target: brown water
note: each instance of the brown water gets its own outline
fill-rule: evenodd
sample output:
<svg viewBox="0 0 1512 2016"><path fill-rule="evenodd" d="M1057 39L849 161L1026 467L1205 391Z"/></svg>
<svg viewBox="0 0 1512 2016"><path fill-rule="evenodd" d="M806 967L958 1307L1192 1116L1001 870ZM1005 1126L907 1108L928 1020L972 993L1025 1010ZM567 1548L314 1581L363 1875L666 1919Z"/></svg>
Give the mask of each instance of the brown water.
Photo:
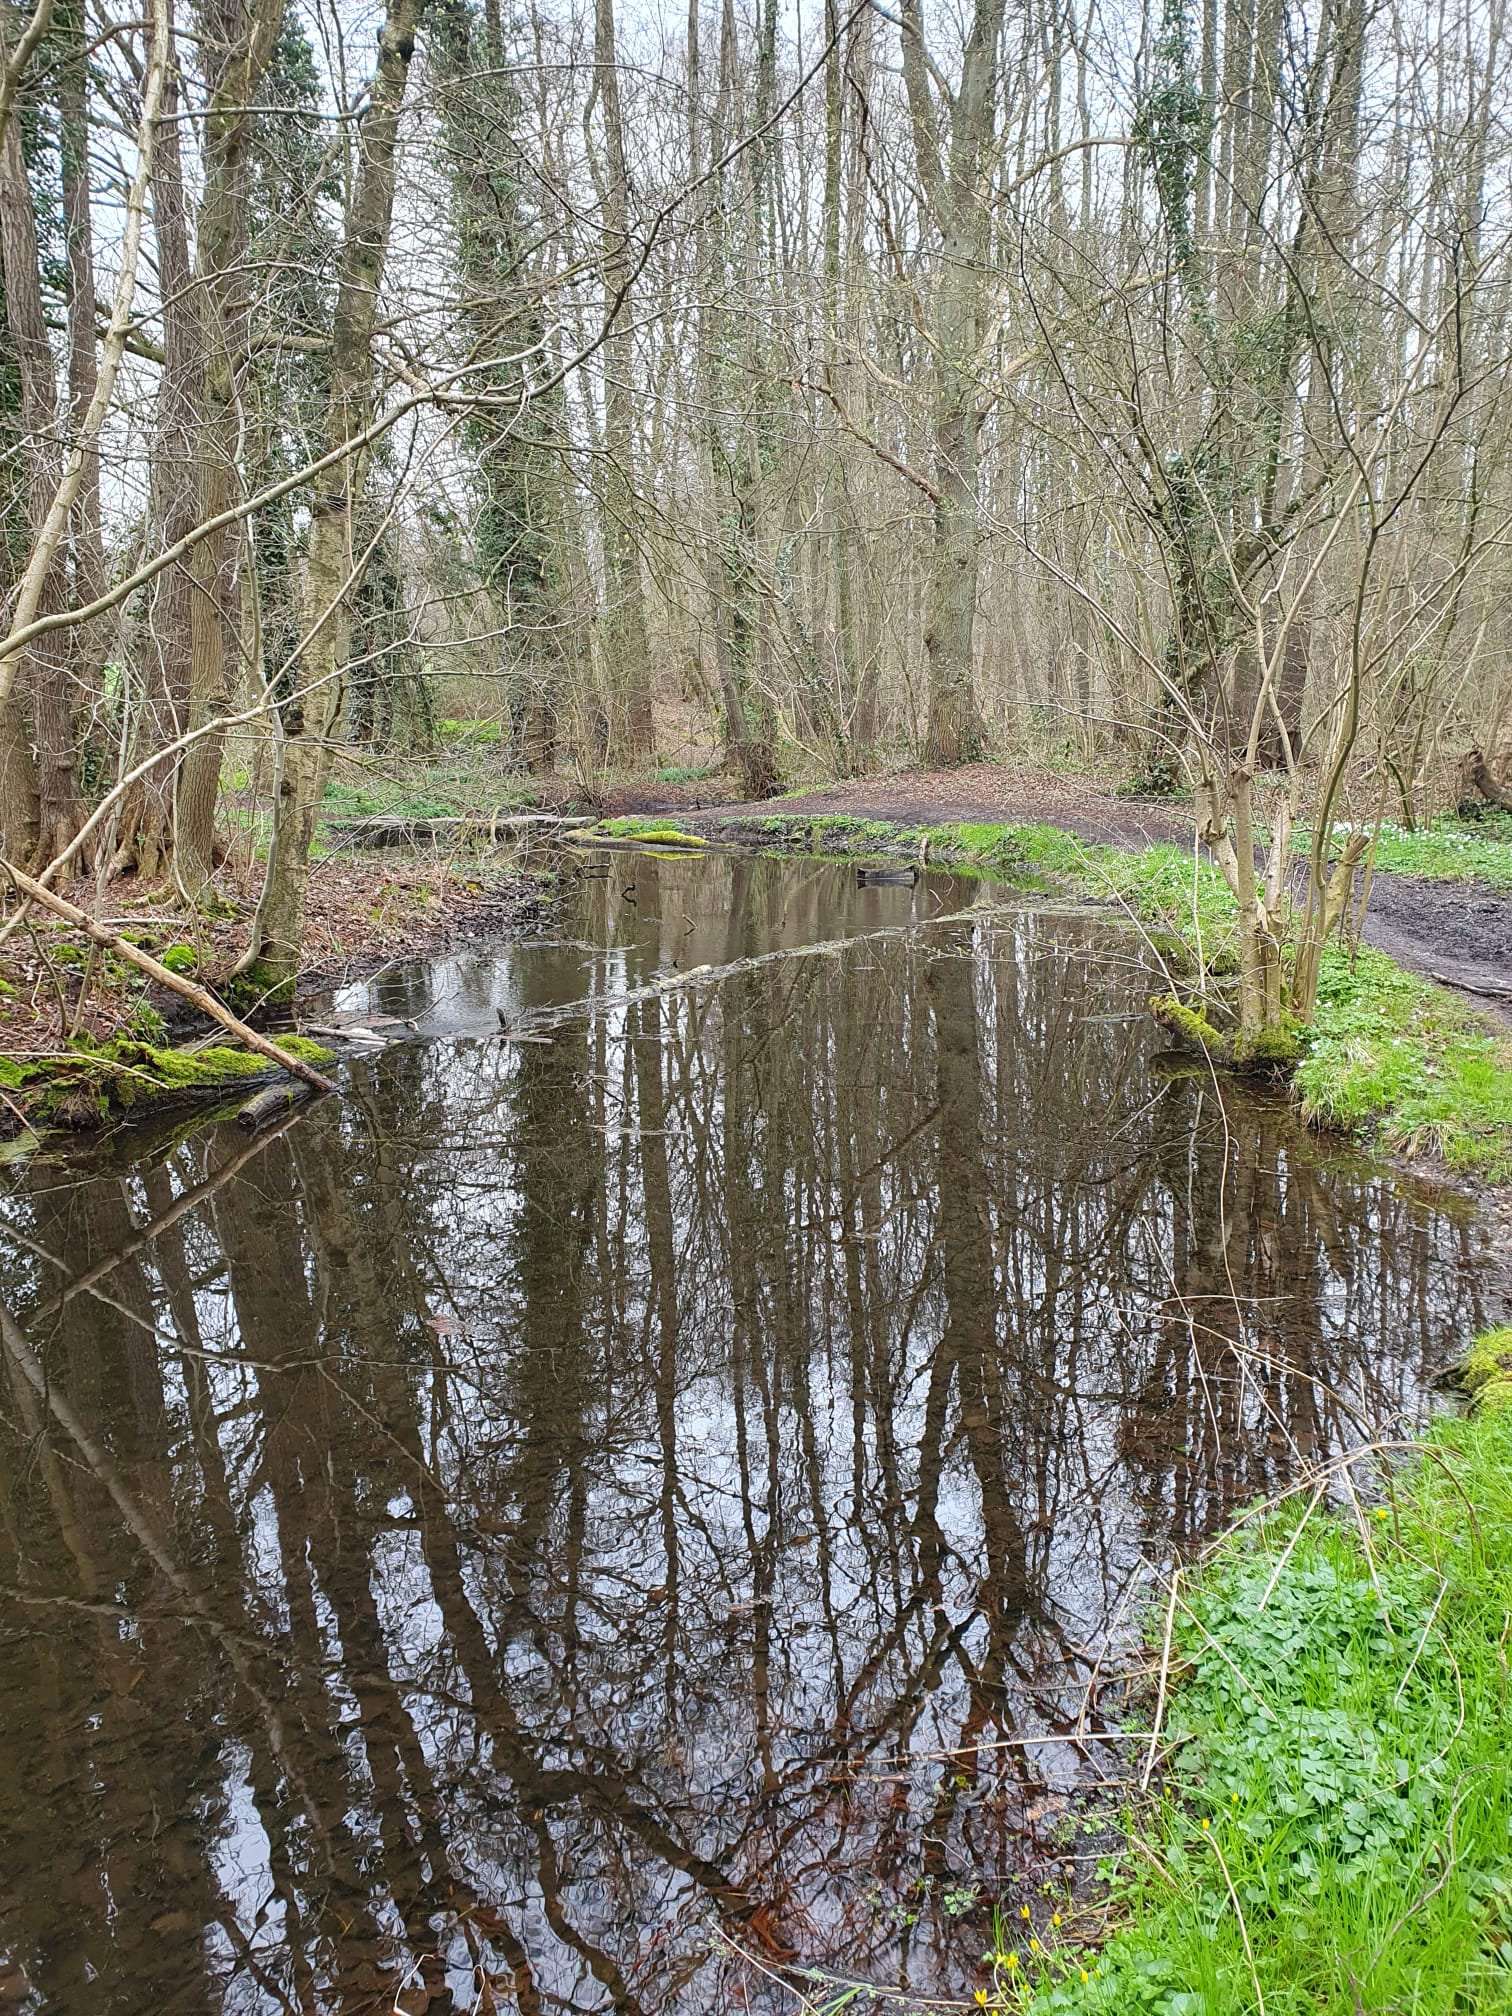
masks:
<svg viewBox="0 0 1512 2016"><path fill-rule="evenodd" d="M228 1125L140 1159L40 1160L11 1172L0 1249L8 1323L0 1379L0 2007L80 2012L472 2010L706 2012L792 2008L792 1997L735 1952L970 1999L992 1912L1075 1879L1078 1799L1118 1769L1119 1743L1024 1741L1108 1726L1098 1654L1126 1639L1160 1565L1251 1499L1371 1430L1419 1421L1435 1374L1501 1308L1487 1232L1465 1206L1320 1146L1272 1104L1164 1068L1136 940L1093 918L1029 908L937 923L988 894L949 877L867 890L831 865L617 856L571 900L560 941L393 972L340 1005L418 1018L422 1035L350 1066L345 1093L253 1143ZM769 961L655 996L635 991L660 974L845 936L846 949ZM502 1045L497 1009L552 1040Z"/></svg>

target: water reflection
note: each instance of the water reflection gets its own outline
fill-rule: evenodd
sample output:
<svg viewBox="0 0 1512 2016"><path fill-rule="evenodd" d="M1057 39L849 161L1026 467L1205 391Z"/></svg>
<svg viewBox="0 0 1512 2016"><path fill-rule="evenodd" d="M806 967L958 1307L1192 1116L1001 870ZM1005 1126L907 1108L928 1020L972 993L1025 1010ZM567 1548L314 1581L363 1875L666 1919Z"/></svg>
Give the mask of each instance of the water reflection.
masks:
<svg viewBox="0 0 1512 2016"><path fill-rule="evenodd" d="M972 1986L989 1898L1055 1841L1068 1786L1107 1773L1110 1747L1023 1739L1075 1731L1111 1620L1148 1564L1211 1533L1232 1508L1377 1425L1420 1418L1427 1379L1492 1309L1487 1238L1466 1210L1319 1150L1275 1108L1160 1069L1133 947L1094 923L1030 910L962 921L967 884L861 890L838 868L637 858L584 885L562 944L384 977L372 1006L453 1030L524 1018L552 1041L410 1043L353 1068L352 1091L257 1143L224 1128L123 1173L27 1172L6 1204L0 1703L0 2004L68 2011L720 2010L788 2000L720 1943L923 1988ZM840 937L848 947L655 994L651 977Z"/></svg>

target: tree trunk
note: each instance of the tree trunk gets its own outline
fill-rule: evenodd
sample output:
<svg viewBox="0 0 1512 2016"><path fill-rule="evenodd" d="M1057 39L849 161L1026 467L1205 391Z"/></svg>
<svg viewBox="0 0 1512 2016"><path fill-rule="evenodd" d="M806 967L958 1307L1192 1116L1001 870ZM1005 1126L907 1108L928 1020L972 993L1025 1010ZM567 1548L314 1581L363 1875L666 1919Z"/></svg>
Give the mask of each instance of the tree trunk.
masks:
<svg viewBox="0 0 1512 2016"><path fill-rule="evenodd" d="M1497 776L1479 750L1472 750L1466 760L1465 771L1468 784L1487 801L1512 813L1512 781L1505 781Z"/></svg>
<svg viewBox="0 0 1512 2016"><path fill-rule="evenodd" d="M616 57L613 0L595 0L595 88L601 97L607 169L603 197L603 263L606 310L615 321L604 347L605 380L604 449L601 519L607 590L606 657L624 698L623 754L633 763L644 759L652 750L654 739L648 644L637 527L639 511L634 470L634 423L635 401L629 227L629 180Z"/></svg>
<svg viewBox="0 0 1512 2016"><path fill-rule="evenodd" d="M59 35L66 47L58 71L61 183L68 267L69 402L72 428L81 429L95 395L98 380L95 288L88 148L89 137L83 12L73 4L56 16ZM73 600L78 605L99 597L105 583L99 452L92 443L85 450L85 465L72 523ZM103 619L79 630L75 652L77 680L90 709L101 703L107 636Z"/></svg>
<svg viewBox="0 0 1512 2016"><path fill-rule="evenodd" d="M249 18L236 6L224 7L214 83L204 122L203 189L196 240L195 291L201 345L197 455L197 508L201 522L216 518L230 505L236 480L238 431L234 359L243 331L243 255L248 233L244 166L252 128L251 106L282 26L285 0L261 0ZM233 539L225 527L201 541L190 562L190 685L188 723L191 732L209 727L230 708L230 662L237 640ZM198 897L213 874L215 818L224 736L214 727L184 751L175 792L175 874L186 896Z"/></svg>
<svg viewBox="0 0 1512 2016"><path fill-rule="evenodd" d="M935 456L937 485L925 641L928 676L928 718L924 755L929 766L949 766L974 760L982 754L983 739L974 683L974 636L979 568L977 391L963 364L972 353L976 319L969 298L980 284L967 264L956 265L957 247L947 250L938 289L946 298L945 313L937 313Z"/></svg>
<svg viewBox="0 0 1512 2016"><path fill-rule="evenodd" d="M60 474L56 369L44 319L36 227L31 187L21 152L20 129L12 119L0 148L0 255L3 259L7 319L20 377L20 418L25 439L29 523L34 538L44 523ZM44 863L65 850L86 816L78 781L68 659L68 632L59 630L37 639L28 647L5 707L9 715L28 702L37 786L35 857ZM61 561L55 559L44 577L37 613L51 614L67 606ZM19 731L15 726L6 729L7 741Z"/></svg>
<svg viewBox="0 0 1512 2016"><path fill-rule="evenodd" d="M949 159L942 150L936 90L944 91L925 48L921 0L904 0L902 23L903 73L921 186L942 242L933 300L935 511L925 635L929 693L924 760L934 765L971 761L982 753L983 738L974 685L974 631L979 567L978 438L983 412L977 381L991 237L986 185L995 162L998 52L1005 0L978 0L963 56L960 84L949 104Z"/></svg>
<svg viewBox="0 0 1512 2016"><path fill-rule="evenodd" d="M301 591L301 648L293 673L294 692L283 708L271 842L264 886L242 968L276 994L291 991L298 966L310 852L328 767L327 740L338 711L340 684L348 656L351 527L364 482L363 458L354 455L327 475L314 503ZM361 125L332 329L332 372L325 446L333 452L364 426L372 396L372 343L389 244L397 178L399 127L415 36L418 0L387 0L377 70Z"/></svg>
<svg viewBox="0 0 1512 2016"><path fill-rule="evenodd" d="M152 198L162 312L163 361L158 386L149 520L164 547L175 545L197 521L197 493L193 478L194 434L199 406L201 340L189 249L180 135L177 59L171 55L162 116L153 159ZM141 688L135 723L136 757L172 744L188 724L190 687L190 575L187 561L164 570L149 590L140 653ZM122 806L117 868L133 867L144 881L154 881L167 870L173 854L173 800L177 760L170 755L144 777Z"/></svg>

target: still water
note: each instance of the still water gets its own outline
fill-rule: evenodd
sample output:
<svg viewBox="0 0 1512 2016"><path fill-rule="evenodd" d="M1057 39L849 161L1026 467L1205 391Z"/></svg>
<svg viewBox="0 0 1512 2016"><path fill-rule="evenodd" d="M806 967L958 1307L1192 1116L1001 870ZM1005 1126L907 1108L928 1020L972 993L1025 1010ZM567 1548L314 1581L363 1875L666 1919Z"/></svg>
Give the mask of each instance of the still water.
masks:
<svg viewBox="0 0 1512 2016"><path fill-rule="evenodd" d="M348 1067L344 1094L251 1141L229 1124L146 1154L126 1143L9 1172L0 1253L0 2009L87 2012L643 2011L672 2016L795 2007L773 1975L794 1965L970 2001L996 1901L1044 1912L1091 1857L1079 1803L1119 1770L1117 1668L1164 1562L1213 1533L1232 1510L1369 1434L1419 1422L1445 1363L1506 1305L1487 1228L1467 1206L1309 1139L1278 1107L1174 1068L1142 1006L1152 986L1137 939L1094 917L1020 905L948 875L877 888L830 864L614 855L575 887L554 940L388 972L335 1010L414 1019L417 1031Z"/></svg>

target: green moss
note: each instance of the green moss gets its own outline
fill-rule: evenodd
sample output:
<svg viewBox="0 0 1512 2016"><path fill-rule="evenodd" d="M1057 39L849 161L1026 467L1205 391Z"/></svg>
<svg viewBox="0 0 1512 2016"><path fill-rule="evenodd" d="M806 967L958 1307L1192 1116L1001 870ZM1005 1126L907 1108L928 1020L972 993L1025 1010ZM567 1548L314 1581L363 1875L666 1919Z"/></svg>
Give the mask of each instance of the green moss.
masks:
<svg viewBox="0 0 1512 2016"><path fill-rule="evenodd" d="M1476 1340L1461 1369L1461 1381L1482 1409L1504 1409L1512 1406L1512 1326L1505 1326L1483 1334Z"/></svg>
<svg viewBox="0 0 1512 2016"><path fill-rule="evenodd" d="M186 974L195 971L199 963L198 954L192 946L185 944L175 944L166 948L160 956L160 963L175 974Z"/></svg>
<svg viewBox="0 0 1512 2016"><path fill-rule="evenodd" d="M701 849L707 846L707 841L700 836L688 833L660 819L637 816L627 816L602 822L601 831L613 838L631 838L649 845L662 844L686 848Z"/></svg>
<svg viewBox="0 0 1512 2016"><path fill-rule="evenodd" d="M1280 1024L1263 1030L1248 1038L1235 1043L1235 1059L1241 1064L1278 1071L1291 1071L1301 1056L1302 1038L1301 1026L1288 1017Z"/></svg>
<svg viewBox="0 0 1512 2016"><path fill-rule="evenodd" d="M259 961L227 981L219 990L232 1009L284 1004L292 1000L296 985L294 977L278 978L264 962Z"/></svg>
<svg viewBox="0 0 1512 2016"><path fill-rule="evenodd" d="M281 1035L272 1039L278 1049L316 1069L321 1069L337 1060L333 1051L312 1039L293 1035Z"/></svg>
<svg viewBox="0 0 1512 2016"><path fill-rule="evenodd" d="M187 1099L210 1097L270 1075L275 1067L261 1055L232 1045L211 1045L191 1050L162 1048L127 1037L102 1046L83 1044L25 1068L23 1074L28 1112L33 1119L69 1127L92 1126ZM316 1068L334 1061L332 1052L307 1039L292 1036L275 1039L276 1047Z"/></svg>
<svg viewBox="0 0 1512 2016"><path fill-rule="evenodd" d="M1219 1058L1226 1058L1231 1048L1230 1040L1203 1015L1174 996L1168 994L1151 998L1149 1006L1157 1022L1178 1039Z"/></svg>
<svg viewBox="0 0 1512 2016"><path fill-rule="evenodd" d="M11 1089L18 1089L23 1082L26 1074L26 1068L9 1056L0 1054L0 1087Z"/></svg>
<svg viewBox="0 0 1512 2016"><path fill-rule="evenodd" d="M136 1066L160 1080L165 1087L197 1089L243 1075L254 1075L269 1068L265 1060L255 1053L219 1044L192 1051L154 1048L149 1045L119 1041L97 1055L109 1061Z"/></svg>

